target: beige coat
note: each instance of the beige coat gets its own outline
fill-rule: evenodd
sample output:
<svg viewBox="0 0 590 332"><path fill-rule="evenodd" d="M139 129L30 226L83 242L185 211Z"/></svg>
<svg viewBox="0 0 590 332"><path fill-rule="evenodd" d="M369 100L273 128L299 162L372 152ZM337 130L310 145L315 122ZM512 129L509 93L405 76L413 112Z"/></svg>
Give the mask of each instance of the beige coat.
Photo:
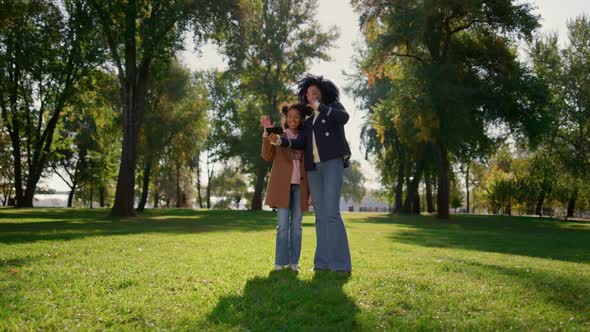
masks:
<svg viewBox="0 0 590 332"><path fill-rule="evenodd" d="M267 138L263 138L262 145L262 158L267 161L273 161L271 173L266 193L265 204L272 208L289 208L290 198L290 191L293 167L293 159L289 148L272 145ZM301 205L301 212L309 211L308 199L309 193L306 174L304 165L303 156L300 161L300 170L301 174L300 183Z"/></svg>

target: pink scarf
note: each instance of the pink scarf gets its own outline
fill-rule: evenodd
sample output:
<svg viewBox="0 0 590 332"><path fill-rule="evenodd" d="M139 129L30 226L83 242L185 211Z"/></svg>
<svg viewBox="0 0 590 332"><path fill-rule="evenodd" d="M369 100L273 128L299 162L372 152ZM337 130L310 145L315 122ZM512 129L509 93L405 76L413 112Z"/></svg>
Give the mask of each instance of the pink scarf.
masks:
<svg viewBox="0 0 590 332"><path fill-rule="evenodd" d="M293 169L291 181L291 184L300 184L301 178L300 161L302 157L303 151L301 150L290 149L291 155L293 162ZM288 139L295 139L299 136L298 135L293 133L290 129L285 129L285 133Z"/></svg>

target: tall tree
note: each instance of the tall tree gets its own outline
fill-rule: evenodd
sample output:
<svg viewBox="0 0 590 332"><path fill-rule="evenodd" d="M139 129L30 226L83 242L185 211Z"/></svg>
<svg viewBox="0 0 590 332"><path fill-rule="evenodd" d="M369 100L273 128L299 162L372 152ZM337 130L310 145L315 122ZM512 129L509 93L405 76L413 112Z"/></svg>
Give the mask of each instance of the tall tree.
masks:
<svg viewBox="0 0 590 332"><path fill-rule="evenodd" d="M205 77L200 71L191 76L187 70L176 64L175 69L170 68L170 74L163 76L162 86L171 90L161 95L157 108L151 115L150 123L161 128L143 128L143 152L145 163L150 159L148 173L145 168L143 173L144 187L138 208L143 208L147 200L147 192L150 186L156 197L163 184L166 190L166 197L171 203L174 199L175 207L191 207L192 195L194 191L192 182L195 171L199 166L197 162L198 154L202 148L207 135L207 125L208 121L206 114L208 107L207 92L205 82ZM151 177L152 167L157 180L154 185L149 186Z"/></svg>
<svg viewBox="0 0 590 332"><path fill-rule="evenodd" d="M14 167L16 201L17 207L31 207L37 184L43 175L52 151L52 145L56 128L63 110L70 103L78 88L78 83L100 60L102 51L96 42L96 34L93 28L94 20L85 1L73 0L60 2L45 0L37 1L8 1L0 3L0 10L6 17L0 27L0 106L4 125L11 139Z"/></svg>
<svg viewBox="0 0 590 332"><path fill-rule="evenodd" d="M184 128L189 127L190 121L179 110L180 102L189 95L191 88L191 79L189 71L181 66L177 61L164 60L155 67L148 86L145 121L144 125L140 131L138 151L141 163L142 188L138 204L137 211L143 211L148 197L149 186L153 169L166 147L170 145L174 137Z"/></svg>
<svg viewBox="0 0 590 332"><path fill-rule="evenodd" d="M137 156L137 139L144 115L149 78L156 58L168 59L183 46L181 41L185 32L190 28L199 42L213 36L221 37L222 26L230 26L234 22L233 13L238 14L243 13L237 9L237 2L232 0L222 1L217 0L197 1L164 1L132 0L124 1L90 0L93 11L99 19L101 31L110 52L111 61L117 69L121 88L120 92L123 112L123 138L121 158L114 205L111 214L119 216L134 216L135 175Z"/></svg>
<svg viewBox="0 0 590 332"><path fill-rule="evenodd" d="M488 139L486 127L492 122L499 121L530 136L543 130L544 87L516 59L514 37L530 38L533 31L539 26L537 17L532 14L531 4L509 0L490 0L441 2L437 1L410 1L352 0L353 5L361 15L361 24L369 49L367 60L373 76L388 75L400 81L411 80L416 88L411 94L405 94L405 116L422 120L415 127L428 132L429 139L436 145L438 190L437 200L438 218L449 218L450 171L450 156L455 153L462 144L477 144ZM407 76L398 70L399 66L412 66L413 76Z"/></svg>
<svg viewBox="0 0 590 332"><path fill-rule="evenodd" d="M6 206L14 191L13 179L14 179L12 158L10 138L8 134L5 130L4 126L1 125L2 120L0 119L0 197L1 195L0 202L2 206Z"/></svg>
<svg viewBox="0 0 590 332"><path fill-rule="evenodd" d="M239 81L235 72L229 71L223 72L215 71L207 72L205 80L207 85L209 104L208 116L209 122L208 135L203 148L205 150L203 154L206 167L205 174L207 181L205 189L205 203L207 208L212 208L211 196L212 192L212 181L215 174L215 169L219 162L225 162L230 158L236 156L239 152L235 148L239 142L239 127L238 110L241 104L242 98ZM199 188L200 186L200 173L197 182Z"/></svg>
<svg viewBox="0 0 590 332"><path fill-rule="evenodd" d="M58 126L54 152L49 162L53 172L63 180L70 189L67 206L71 208L75 193L81 187L92 182L98 188L100 205L104 206L104 198L106 191L106 184L112 176L114 164L118 162L114 154L120 147L117 140L120 136L117 129L119 110L116 100L116 91L118 87L116 79L111 73L100 70L94 70L79 82L79 91L68 106L64 109L61 124Z"/></svg>
<svg viewBox="0 0 590 332"><path fill-rule="evenodd" d="M567 22L569 42L564 48L560 49L557 35L550 35L539 39L532 45L530 54L536 74L543 79L550 88L553 111L557 114L555 129L546 144L557 156L564 172L579 180L587 180L590 175L588 171L590 164L590 92L588 88L590 84L590 20L588 16L583 15ZM576 187L572 190L568 205L568 218L573 216L579 189ZM580 181L572 181L571 184L575 186Z"/></svg>

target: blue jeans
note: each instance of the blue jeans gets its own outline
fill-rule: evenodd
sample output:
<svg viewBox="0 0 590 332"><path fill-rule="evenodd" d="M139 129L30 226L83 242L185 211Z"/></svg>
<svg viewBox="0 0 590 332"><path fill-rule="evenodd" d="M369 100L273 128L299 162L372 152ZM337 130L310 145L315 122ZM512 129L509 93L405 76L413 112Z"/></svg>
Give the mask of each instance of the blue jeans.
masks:
<svg viewBox="0 0 590 332"><path fill-rule="evenodd" d="M314 263L315 268L320 269L329 269L335 271L351 271L351 259L346 230L340 214L340 198L343 182L343 159L338 158L316 163L316 169L307 173L310 191L312 198L316 219L315 223L317 242Z"/></svg>
<svg viewBox="0 0 590 332"><path fill-rule="evenodd" d="M298 264L300 256L302 239L302 218L300 189L300 185L292 183L290 191L290 201L289 208L278 208L278 218L276 242L275 265Z"/></svg>

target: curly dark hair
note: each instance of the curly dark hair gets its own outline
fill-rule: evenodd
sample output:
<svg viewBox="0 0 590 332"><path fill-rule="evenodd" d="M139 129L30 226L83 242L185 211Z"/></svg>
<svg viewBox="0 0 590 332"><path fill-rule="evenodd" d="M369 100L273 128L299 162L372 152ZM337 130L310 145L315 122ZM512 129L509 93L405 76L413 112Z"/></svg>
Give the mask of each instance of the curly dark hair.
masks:
<svg viewBox="0 0 590 332"><path fill-rule="evenodd" d="M301 121L299 128L300 129L302 128L303 124L303 122L308 115L312 114L313 110L308 106L302 103L296 103L291 105L287 104L283 104L281 107L281 111L284 116L283 127L288 129L288 125L286 119L289 110L293 109L298 111L300 113Z"/></svg>
<svg viewBox="0 0 590 332"><path fill-rule="evenodd" d="M297 95L301 103L308 104L306 96L306 92L309 87L314 85L318 87L321 92L322 96L321 102L325 104L331 104L335 102L338 102L340 98L340 94L339 90L333 82L320 76L313 75L311 74L307 74L301 79L297 83Z"/></svg>

